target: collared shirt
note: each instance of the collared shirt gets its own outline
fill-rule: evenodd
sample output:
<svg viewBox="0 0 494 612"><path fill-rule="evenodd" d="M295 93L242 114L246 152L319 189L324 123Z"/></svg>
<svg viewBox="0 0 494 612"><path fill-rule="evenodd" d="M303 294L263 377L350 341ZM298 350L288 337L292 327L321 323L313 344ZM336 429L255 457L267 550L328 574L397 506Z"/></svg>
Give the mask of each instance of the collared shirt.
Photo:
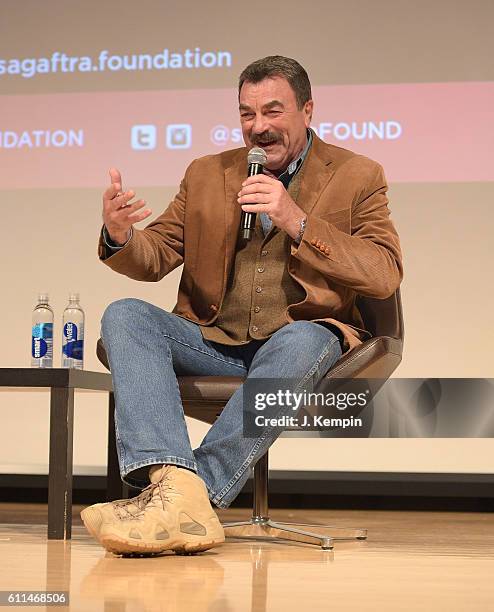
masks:
<svg viewBox="0 0 494 612"><path fill-rule="evenodd" d="M283 184L286 190L290 182L299 171L308 153L312 143L313 138L311 129L307 129L307 139L306 146L298 157L288 165L287 169L277 177ZM111 240L105 226L103 228L103 237L107 247L113 252L116 252L126 245L116 246ZM260 219L263 229L265 237L269 232L272 226L272 222L266 213L260 213ZM132 227L129 239L132 237Z"/></svg>
<svg viewBox="0 0 494 612"><path fill-rule="evenodd" d="M306 146L298 157L298 158L293 161L289 164L287 168L277 179L282 182L286 190L291 180L297 173L300 169L309 151L313 139L311 130L307 129L307 139Z"/></svg>

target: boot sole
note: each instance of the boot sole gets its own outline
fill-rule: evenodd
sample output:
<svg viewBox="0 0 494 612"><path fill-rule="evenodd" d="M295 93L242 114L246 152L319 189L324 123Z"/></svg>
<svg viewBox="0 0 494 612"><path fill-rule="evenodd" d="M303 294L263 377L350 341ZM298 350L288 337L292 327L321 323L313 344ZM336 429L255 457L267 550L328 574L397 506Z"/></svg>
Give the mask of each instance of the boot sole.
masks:
<svg viewBox="0 0 494 612"><path fill-rule="evenodd" d="M121 537L117 535L110 534L100 538L100 542L105 549L115 554L128 554L132 553L147 554L152 554L164 552L170 550L178 554L188 554L206 551L211 548L219 546L225 541L224 536L217 538L211 538L204 540L192 540L187 542L177 539L167 541L141 542Z"/></svg>
<svg viewBox="0 0 494 612"><path fill-rule="evenodd" d="M117 554L135 553L146 554L160 553L169 550L171 550L177 554L191 554L204 551L222 544L225 540L224 534L218 537L212 537L206 540L185 542L182 540L169 541L141 542L124 538L117 535L107 535L100 538L99 532L103 523L103 519L99 509L93 507L89 507L80 512L81 518L88 532L108 551Z"/></svg>

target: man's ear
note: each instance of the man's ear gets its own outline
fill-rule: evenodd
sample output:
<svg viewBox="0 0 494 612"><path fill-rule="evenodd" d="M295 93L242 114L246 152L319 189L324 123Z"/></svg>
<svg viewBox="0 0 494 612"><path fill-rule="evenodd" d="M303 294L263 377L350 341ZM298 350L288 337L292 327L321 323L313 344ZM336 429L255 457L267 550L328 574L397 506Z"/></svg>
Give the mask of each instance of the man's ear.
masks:
<svg viewBox="0 0 494 612"><path fill-rule="evenodd" d="M311 122L313 111L313 100L309 100L305 103L304 107L303 112L304 110L305 123L307 128L309 127Z"/></svg>

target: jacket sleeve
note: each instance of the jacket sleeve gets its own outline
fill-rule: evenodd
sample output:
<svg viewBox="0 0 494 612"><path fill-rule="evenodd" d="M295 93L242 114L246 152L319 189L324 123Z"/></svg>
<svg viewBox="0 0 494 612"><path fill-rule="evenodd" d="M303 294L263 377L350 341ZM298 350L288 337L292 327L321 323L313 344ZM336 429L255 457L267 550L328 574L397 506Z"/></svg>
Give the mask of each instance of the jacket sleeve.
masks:
<svg viewBox="0 0 494 612"><path fill-rule="evenodd" d="M133 229L131 238L120 250L113 252L107 247L101 231L99 242L99 258L110 268L135 280L144 281L159 281L170 272L183 263L184 251L184 229L185 209L187 193L187 183L190 165L181 183L178 194L161 215L142 230Z"/></svg>
<svg viewBox="0 0 494 612"><path fill-rule="evenodd" d="M392 295L399 285L403 277L402 260L399 239L395 228L389 216L386 180L382 167L374 162L367 172L364 184L357 188L351 210L351 235L337 228L334 223L324 217L324 212L309 214L303 238L299 246L292 246L292 256L341 285L349 287L359 294L370 297L383 299Z"/></svg>

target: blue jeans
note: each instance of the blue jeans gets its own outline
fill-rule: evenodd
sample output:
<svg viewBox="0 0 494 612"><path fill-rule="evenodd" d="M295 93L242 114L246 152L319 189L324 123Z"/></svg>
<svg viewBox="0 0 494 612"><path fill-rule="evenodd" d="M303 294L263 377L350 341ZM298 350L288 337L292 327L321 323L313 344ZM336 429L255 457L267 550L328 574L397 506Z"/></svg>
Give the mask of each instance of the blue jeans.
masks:
<svg viewBox="0 0 494 612"><path fill-rule="evenodd" d="M255 464L280 434L268 428L256 439L243 436L242 388L234 393L198 448L192 450L180 398L177 376L195 375L298 379L297 389L315 385L342 355L338 337L328 327L307 321L298 321L287 324L267 339L238 346L227 346L204 340L197 324L138 299L123 299L109 305L102 318L102 337L107 353L113 378L116 405L115 416L117 448L122 479L132 486L144 487L148 484L147 471L152 464L173 464L193 470L205 481L211 501L218 507L227 508L240 492Z"/></svg>

